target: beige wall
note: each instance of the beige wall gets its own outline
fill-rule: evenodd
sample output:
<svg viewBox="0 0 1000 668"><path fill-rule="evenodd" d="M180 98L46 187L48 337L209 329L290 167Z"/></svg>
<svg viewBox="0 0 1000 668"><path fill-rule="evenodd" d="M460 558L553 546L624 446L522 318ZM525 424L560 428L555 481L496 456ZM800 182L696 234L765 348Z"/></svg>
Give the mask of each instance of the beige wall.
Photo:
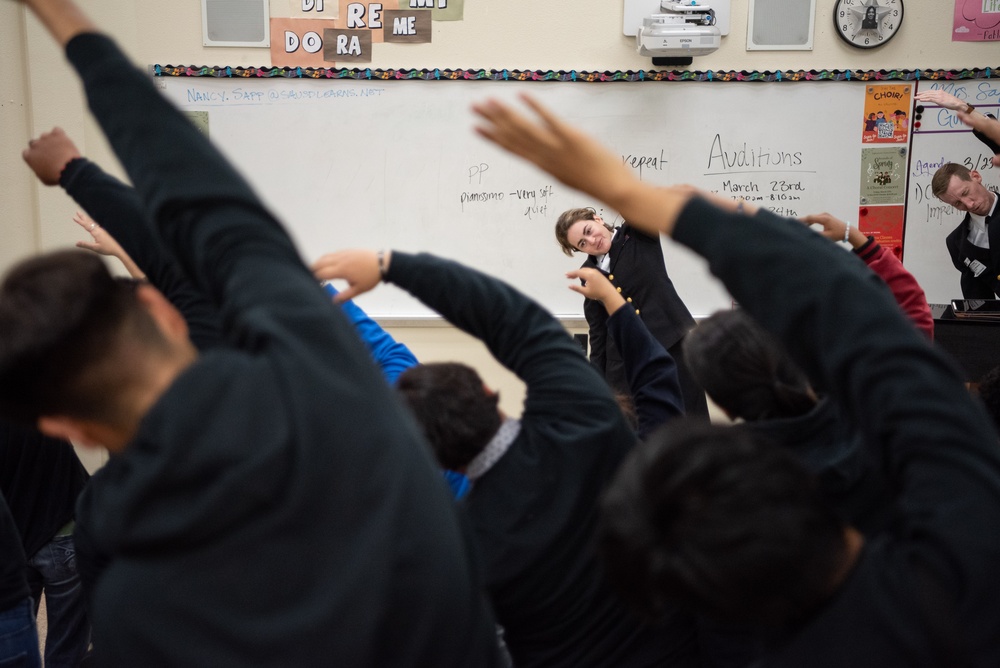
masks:
<svg viewBox="0 0 1000 668"><path fill-rule="evenodd" d="M0 0L0 163L3 242L0 246L0 271L28 253L71 244L79 237L69 221L74 205L57 189L37 187L20 161L19 152L30 136L60 125L69 132L84 153L116 173L121 173L96 127L86 113L79 86L60 53L18 3ZM465 20L434 23L433 43L419 45L377 44L371 67L617 70L653 69L649 59L636 56L631 39L622 36L622 0L465 0ZM693 68L701 70L851 69L943 69L998 66L996 43L952 43L950 35L954 2L910 2L900 34L886 46L869 52L848 47L832 31L833 0L818 0L814 51L746 52L747 3L733 0L731 31L718 52L696 59ZM152 0L91 0L81 3L139 64L270 66L268 50L201 47L201 3L195 0L166 3ZM448 328L401 328L391 330L423 359L460 359L480 368L488 383L500 388L506 411L518 413L522 388L494 364L478 343ZM288 16L292 0L270 0L272 16Z"/></svg>

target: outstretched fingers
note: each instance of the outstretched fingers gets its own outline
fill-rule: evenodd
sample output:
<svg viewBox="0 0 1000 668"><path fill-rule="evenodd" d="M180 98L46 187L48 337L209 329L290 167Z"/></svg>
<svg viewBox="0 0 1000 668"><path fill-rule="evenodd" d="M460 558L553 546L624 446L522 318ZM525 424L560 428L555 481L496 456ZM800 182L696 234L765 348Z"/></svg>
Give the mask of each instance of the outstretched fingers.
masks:
<svg viewBox="0 0 1000 668"><path fill-rule="evenodd" d="M487 122L477 126L476 131L483 137L508 151L538 164L544 148L555 148L546 145L551 143L551 137L547 136L543 127L507 105L495 99L489 99L482 103L474 104L473 111Z"/></svg>

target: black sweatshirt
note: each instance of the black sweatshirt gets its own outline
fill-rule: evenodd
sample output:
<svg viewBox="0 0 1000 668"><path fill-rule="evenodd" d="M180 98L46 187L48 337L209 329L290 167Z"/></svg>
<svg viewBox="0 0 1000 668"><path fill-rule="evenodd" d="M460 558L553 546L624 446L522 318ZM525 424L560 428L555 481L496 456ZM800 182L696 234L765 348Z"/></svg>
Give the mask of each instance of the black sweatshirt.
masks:
<svg viewBox="0 0 1000 668"><path fill-rule="evenodd" d="M145 213L198 290L219 306L227 345L206 353L175 380L144 417L134 441L95 476L79 504L78 551L91 578L95 651L101 664L128 666L493 666L497 657L494 625L454 506L416 426L386 384L345 316L333 305L298 256L290 239L228 163L105 37L86 33L68 43L67 54L80 73L90 106L134 184Z"/></svg>
<svg viewBox="0 0 1000 668"><path fill-rule="evenodd" d="M683 210L672 236L705 257L734 297L761 325L773 332L805 370L831 393L846 415L867 434L866 441L880 446L877 455L895 492L899 513L892 525L867 541L856 567L838 592L817 614L779 646L764 665L812 668L854 666L1000 666L1000 576L1000 450L995 432L985 412L971 399L955 366L903 317L888 288L869 269L799 223L762 211L753 217L722 212L697 199Z"/></svg>
<svg viewBox="0 0 1000 668"><path fill-rule="evenodd" d="M517 437L496 464L474 482L464 502L486 563L487 584L515 666L575 667L700 666L693 619L673 610L656 628L642 624L610 590L597 559L594 540L598 496L637 440L603 379L560 324L537 303L498 280L458 264L425 254L415 255L394 252L387 278L445 317L451 324L483 341L495 358L526 383L526 397ZM649 352L636 366L638 394L654 402L643 389L647 385L679 414L678 390L672 361L660 347L661 357Z"/></svg>

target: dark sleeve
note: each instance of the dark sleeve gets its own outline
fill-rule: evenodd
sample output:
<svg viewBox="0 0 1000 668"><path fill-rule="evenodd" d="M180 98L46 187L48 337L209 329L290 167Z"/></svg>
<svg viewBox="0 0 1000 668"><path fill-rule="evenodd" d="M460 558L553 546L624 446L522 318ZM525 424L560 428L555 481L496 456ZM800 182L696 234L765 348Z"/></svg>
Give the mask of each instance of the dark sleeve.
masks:
<svg viewBox="0 0 1000 668"><path fill-rule="evenodd" d="M903 513L897 538L934 571L948 591L976 599L996 596L995 559L1000 518L1000 454L995 433L985 412L971 399L957 368L904 318L885 285L872 272L823 238L801 225L762 210L754 218L720 211L698 198L685 206L673 237L703 256L737 301L783 342L794 358L832 394L853 422L865 431L869 443L878 444Z"/></svg>
<svg viewBox="0 0 1000 668"><path fill-rule="evenodd" d="M581 353L580 348L561 324L537 303L499 280L457 263L425 254L413 255L393 251L387 280L406 290L458 328L482 341L498 361L524 381L527 387L525 415L543 406L567 417L567 404L577 404L572 413L582 424L591 419L605 423L610 416L624 420L606 384Z"/></svg>
<svg viewBox="0 0 1000 668"><path fill-rule="evenodd" d="M607 366L606 349L608 336L607 329L607 313L604 305L595 300L585 299L584 306L584 312L588 325L590 352L590 361L602 376L606 374Z"/></svg>
<svg viewBox="0 0 1000 668"><path fill-rule="evenodd" d="M155 89L149 77L131 65L111 39L99 34L80 34L67 43L66 54L81 76L90 108L133 183L146 217L153 222L155 231L198 290L219 308L224 336L229 344L253 353L270 345L293 346L300 353L314 354L317 364L337 363L355 368L345 360L335 362L331 350L338 345L361 346L343 315L334 308L300 258L289 236L258 200L247 183L203 135Z"/></svg>
<svg viewBox="0 0 1000 668"><path fill-rule="evenodd" d="M217 310L194 286L184 274L174 258L162 245L145 215L138 195L134 189L105 172L97 165L84 158L78 158L68 164L61 175L60 184L71 197L100 225L117 240L124 250L145 274L149 282L160 290L181 312L188 324L192 342L202 350L222 344L221 327Z"/></svg>
<svg viewBox="0 0 1000 668"><path fill-rule="evenodd" d="M616 310L607 320L608 329L622 357L626 377L638 419L638 434L641 440L667 421L683 414L683 399L674 359L653 336L637 314L626 305Z"/></svg>

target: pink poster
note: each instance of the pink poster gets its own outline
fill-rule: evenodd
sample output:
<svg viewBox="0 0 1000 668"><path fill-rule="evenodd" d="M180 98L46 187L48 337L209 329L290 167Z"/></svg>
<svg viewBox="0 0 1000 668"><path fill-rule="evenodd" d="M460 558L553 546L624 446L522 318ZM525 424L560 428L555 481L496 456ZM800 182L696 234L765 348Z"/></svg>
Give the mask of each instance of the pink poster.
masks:
<svg viewBox="0 0 1000 668"><path fill-rule="evenodd" d="M1000 41L1000 0L955 0L954 28L952 37L953 41Z"/></svg>

